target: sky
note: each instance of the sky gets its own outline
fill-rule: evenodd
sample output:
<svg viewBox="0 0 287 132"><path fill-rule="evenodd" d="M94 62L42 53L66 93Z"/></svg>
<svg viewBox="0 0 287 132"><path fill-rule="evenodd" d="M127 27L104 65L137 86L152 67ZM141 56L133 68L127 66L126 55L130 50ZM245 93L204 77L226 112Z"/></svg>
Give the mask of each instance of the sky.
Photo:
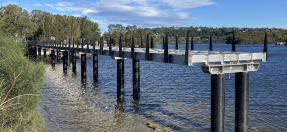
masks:
<svg viewBox="0 0 287 132"><path fill-rule="evenodd" d="M108 30L108 24L122 24L123 26L132 25L137 25L137 27L147 28L176 26L181 27L187 27L192 26L197 27L201 26L212 27L233 27L244 28L242 27L255 28L287 28L287 10L287 0L48 0L30 0L26 1L20 0L0 0L0 5L14 4L21 7L29 12L35 9L39 9L54 14L69 15L78 17L82 17L86 16L93 21L98 23L102 33Z"/></svg>

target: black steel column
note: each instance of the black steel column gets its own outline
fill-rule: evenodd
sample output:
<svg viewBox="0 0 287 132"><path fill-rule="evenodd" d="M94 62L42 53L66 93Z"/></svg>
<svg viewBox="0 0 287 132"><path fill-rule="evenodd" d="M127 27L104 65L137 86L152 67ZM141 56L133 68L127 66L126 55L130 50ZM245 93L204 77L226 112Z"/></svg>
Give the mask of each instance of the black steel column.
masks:
<svg viewBox="0 0 287 132"><path fill-rule="evenodd" d="M151 37L151 47L153 50L154 46L153 41L153 37Z"/></svg>
<svg viewBox="0 0 287 132"><path fill-rule="evenodd" d="M210 35L210 40L209 51L212 51L213 50L212 39L212 35Z"/></svg>
<svg viewBox="0 0 287 132"><path fill-rule="evenodd" d="M57 49L57 55L56 57L57 59L58 64L60 61L59 49Z"/></svg>
<svg viewBox="0 0 287 132"><path fill-rule="evenodd" d="M268 57L268 52L267 39L267 33L265 33L264 46L263 52L267 53L266 54L266 62Z"/></svg>
<svg viewBox="0 0 287 132"><path fill-rule="evenodd" d="M84 43L84 39L82 37L82 41L81 48L82 46L81 52L84 52L84 48L83 47Z"/></svg>
<svg viewBox="0 0 287 132"><path fill-rule="evenodd" d="M86 54L81 54L81 81L82 83L86 83Z"/></svg>
<svg viewBox="0 0 287 132"><path fill-rule="evenodd" d="M168 63L168 31L166 34L166 39L164 49L164 62L167 63Z"/></svg>
<svg viewBox="0 0 287 132"><path fill-rule="evenodd" d="M98 80L98 56L95 52L93 55L93 74L94 82L97 82Z"/></svg>
<svg viewBox="0 0 287 132"><path fill-rule="evenodd" d="M178 40L176 35L176 42L175 49L178 50Z"/></svg>
<svg viewBox="0 0 287 132"><path fill-rule="evenodd" d="M236 51L235 46L235 34L234 32L233 37L232 50L232 51Z"/></svg>
<svg viewBox="0 0 287 132"><path fill-rule="evenodd" d="M250 73L246 72L235 73L235 132L247 132L248 130L248 120L249 94L249 74Z"/></svg>
<svg viewBox="0 0 287 132"><path fill-rule="evenodd" d="M189 41L189 32L191 31L187 31L186 41L185 52L185 64L188 65L188 58L189 50L188 52L189 47L188 49Z"/></svg>
<svg viewBox="0 0 287 132"><path fill-rule="evenodd" d="M34 47L33 50L34 48L33 53L34 59L36 62L37 56L37 49L34 45Z"/></svg>
<svg viewBox="0 0 287 132"><path fill-rule="evenodd" d="M134 59L133 60L133 97L138 100L140 97L140 64L139 62L141 61Z"/></svg>
<svg viewBox="0 0 287 132"><path fill-rule="evenodd" d="M41 60L41 48L38 47L38 55Z"/></svg>
<svg viewBox="0 0 287 132"><path fill-rule="evenodd" d="M111 37L110 36L110 40L109 51L109 55L112 56L112 45L111 47L112 43L111 45L112 41Z"/></svg>
<svg viewBox="0 0 287 132"><path fill-rule="evenodd" d="M103 37L101 37L100 44L100 55L103 55Z"/></svg>
<svg viewBox="0 0 287 132"><path fill-rule="evenodd" d="M214 74L216 75L211 75L211 132L224 132L224 124L225 106L225 74Z"/></svg>
<svg viewBox="0 0 287 132"><path fill-rule="evenodd" d="M76 73L76 52L74 51L72 51L72 72Z"/></svg>
<svg viewBox="0 0 287 132"><path fill-rule="evenodd" d="M68 54L68 51L64 51L63 54L63 72L66 73L67 73L67 66L68 56L67 58Z"/></svg>
<svg viewBox="0 0 287 132"><path fill-rule="evenodd" d="M194 50L194 47L193 36L191 36L191 50Z"/></svg>
<svg viewBox="0 0 287 132"><path fill-rule="evenodd" d="M143 41L141 36L141 48L143 48Z"/></svg>
<svg viewBox="0 0 287 132"><path fill-rule="evenodd" d="M149 34L147 34L146 43L146 52L145 57L146 61L149 61L150 60L149 53Z"/></svg>
<svg viewBox="0 0 287 132"><path fill-rule="evenodd" d="M163 38L162 49L164 49L164 44L165 44L164 40L164 36L162 36Z"/></svg>
<svg viewBox="0 0 287 132"><path fill-rule="evenodd" d="M55 67L55 55L53 54L55 54L54 50L51 50L51 54L50 54L52 62L52 67Z"/></svg>
<svg viewBox="0 0 287 132"><path fill-rule="evenodd" d="M71 42L70 44L70 39L67 41L69 41L68 46L68 52L67 56L68 62L67 60L67 65L70 66L71 56L70 48Z"/></svg>
<svg viewBox="0 0 287 132"><path fill-rule="evenodd" d="M43 55L44 61L47 61L46 54L46 53L46 48L42 50L44 50L44 57Z"/></svg>
<svg viewBox="0 0 287 132"><path fill-rule="evenodd" d="M77 52L79 52L79 43L77 38Z"/></svg>
<svg viewBox="0 0 287 132"><path fill-rule="evenodd" d="M123 99L124 97L124 63L123 59L118 59L117 62L117 98L119 99Z"/></svg>

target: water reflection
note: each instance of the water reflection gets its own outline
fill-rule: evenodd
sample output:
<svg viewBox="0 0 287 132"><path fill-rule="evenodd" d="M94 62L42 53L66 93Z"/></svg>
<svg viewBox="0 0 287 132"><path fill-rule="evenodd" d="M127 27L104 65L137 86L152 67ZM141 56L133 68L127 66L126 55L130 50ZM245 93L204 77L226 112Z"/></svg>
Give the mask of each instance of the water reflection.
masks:
<svg viewBox="0 0 287 132"><path fill-rule="evenodd" d="M139 100L132 99L132 65L131 60L125 60L125 100L117 100L116 87L116 60L112 60L109 56L99 56L99 82L93 83L92 60L87 60L87 84L81 84L80 69L80 60L77 60L77 73L72 73L71 67L68 67L68 73L64 75L62 61L53 68L48 64L44 82L42 104L39 108L42 112L47 123L48 131L59 131L60 129L64 131L154 131L145 125L145 122L154 121L160 128L169 127L174 131L210 131L210 75L202 73L200 65L196 65L192 67L181 65L169 64L154 62L141 61L140 67L141 77L140 83L141 91L141 96ZM277 47L271 44L269 55L268 63L262 63L258 71L250 73L250 88L249 125L250 131L283 131L287 129L283 122L287 122L287 108L286 89L287 85L286 81L287 77L285 73L287 69L286 62L280 60L282 57L287 55L287 48ZM230 74L230 78L226 76L226 96L225 131L234 131L234 74ZM240 51L257 52L261 52L264 45L238 45L236 49ZM214 49L222 51L230 51L231 46L224 44L215 44ZM208 50L208 44L196 44L195 48L202 50ZM184 44L180 44L178 49L184 49ZM168 47L172 48L172 45Z"/></svg>

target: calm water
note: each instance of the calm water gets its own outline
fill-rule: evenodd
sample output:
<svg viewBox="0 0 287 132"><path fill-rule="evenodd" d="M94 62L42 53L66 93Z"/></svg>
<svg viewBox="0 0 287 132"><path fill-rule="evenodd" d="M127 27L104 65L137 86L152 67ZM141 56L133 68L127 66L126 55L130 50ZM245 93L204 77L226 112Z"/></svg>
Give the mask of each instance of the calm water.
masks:
<svg viewBox="0 0 287 132"><path fill-rule="evenodd" d="M150 121L155 121L159 128L169 127L174 131L210 131L210 75L202 72L200 65L190 66L154 62L140 61L140 77L141 97L138 102L132 100L132 60L125 60L125 99L123 104L117 104L116 97L116 61L107 56L99 56L99 82L93 85L92 68L92 59L87 60L87 84L83 86L80 82L80 60L77 60L77 74L73 75L71 67L68 68L68 74L64 75L62 69L62 62L52 69L49 64L45 75L43 91L42 104L39 108L46 122L48 131L132 131L153 131L143 123ZM258 71L254 72L250 72L249 124L249 131L287 131L287 74L286 76L287 66L286 60L287 54L287 46L280 46L269 44L268 62L260 62L260 67ZM235 96L234 91L235 85L234 74L226 74L226 86L225 131L234 131L234 98ZM257 44L255 45L236 45L236 50L246 52L263 52L263 45ZM220 43L215 43L213 49L221 51L231 51L231 45ZM208 43L195 44L195 50L208 50ZM179 44L179 49L184 49L185 44ZM170 44L169 48L173 49L175 44ZM163 46L158 43L158 48Z"/></svg>

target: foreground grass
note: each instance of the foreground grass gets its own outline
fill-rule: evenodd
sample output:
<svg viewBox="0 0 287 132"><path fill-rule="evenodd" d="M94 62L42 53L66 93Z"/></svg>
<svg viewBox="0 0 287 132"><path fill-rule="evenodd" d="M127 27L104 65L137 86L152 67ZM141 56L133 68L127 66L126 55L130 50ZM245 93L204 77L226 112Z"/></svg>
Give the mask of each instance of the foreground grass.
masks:
<svg viewBox="0 0 287 132"><path fill-rule="evenodd" d="M25 53L25 44L21 40L14 37L8 37L0 35L0 131L8 132L13 131L44 131L44 123L38 113L37 108L40 102L41 90L45 69L43 63L39 62L32 62L27 59L23 57Z"/></svg>

